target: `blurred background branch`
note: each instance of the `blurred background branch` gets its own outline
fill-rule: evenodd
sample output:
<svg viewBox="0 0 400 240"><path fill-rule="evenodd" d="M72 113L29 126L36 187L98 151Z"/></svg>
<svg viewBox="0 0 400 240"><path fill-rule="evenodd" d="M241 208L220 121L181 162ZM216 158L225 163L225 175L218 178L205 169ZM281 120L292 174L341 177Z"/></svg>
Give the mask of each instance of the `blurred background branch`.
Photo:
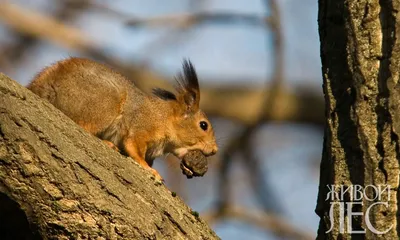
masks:
<svg viewBox="0 0 400 240"><path fill-rule="evenodd" d="M132 63L125 63L120 60L106 54L104 49L93 41L85 34L78 29L64 24L51 17L45 16L22 8L13 4L5 3L0 6L0 19L10 27L28 36L46 40L52 43L87 54L94 58L105 62L125 73L129 77L136 79L140 87L148 90L155 86L170 88L169 80L151 69ZM220 87L202 86L202 108L208 113L220 117L236 120L248 125L258 121L258 114L263 109L263 100L272 94L275 95L275 88L269 88L269 81L264 89L257 88L249 89L249 87L243 88L243 86L228 86ZM273 121L277 121L310 122L317 125L323 125L323 100L318 93L304 89L294 92L287 89L282 89L280 94L274 103L277 104L275 111L268 111L267 115L263 116L263 120L268 118ZM248 82L244 78L241 82Z"/></svg>
<svg viewBox="0 0 400 240"><path fill-rule="evenodd" d="M127 25L134 27L164 27L167 25L175 25L184 28L195 25L211 23L214 24L235 24L240 23L252 25L262 25L260 26L268 25L269 21L268 17L264 17L255 16L252 14L240 14L236 13L216 12L199 12L195 13L185 13L177 15L164 16L146 19L132 19L127 21Z"/></svg>
<svg viewBox="0 0 400 240"><path fill-rule="evenodd" d="M248 222L259 227L271 232L275 235L282 238L307 239L313 239L312 235L295 228L291 225L287 223L287 221L278 215L270 214L264 214L258 211L253 211L235 206L229 206L222 212L217 212L207 213L203 216L205 220L212 224L221 219L229 218L233 218Z"/></svg>

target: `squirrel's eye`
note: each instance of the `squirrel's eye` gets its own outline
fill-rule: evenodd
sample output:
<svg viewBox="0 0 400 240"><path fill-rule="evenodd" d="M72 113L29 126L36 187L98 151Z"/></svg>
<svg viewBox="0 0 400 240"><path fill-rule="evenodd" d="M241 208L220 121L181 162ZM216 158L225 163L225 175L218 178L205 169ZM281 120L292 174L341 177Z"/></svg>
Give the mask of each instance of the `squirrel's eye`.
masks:
<svg viewBox="0 0 400 240"><path fill-rule="evenodd" d="M200 124L201 129L204 129L202 130L207 131L208 127L208 123L204 121L201 121Z"/></svg>

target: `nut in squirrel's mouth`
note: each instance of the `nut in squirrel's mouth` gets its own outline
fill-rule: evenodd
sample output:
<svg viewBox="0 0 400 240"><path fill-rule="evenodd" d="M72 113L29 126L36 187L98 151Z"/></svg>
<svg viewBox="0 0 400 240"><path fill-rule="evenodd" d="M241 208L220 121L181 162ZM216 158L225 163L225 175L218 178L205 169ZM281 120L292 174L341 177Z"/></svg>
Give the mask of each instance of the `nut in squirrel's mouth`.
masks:
<svg viewBox="0 0 400 240"><path fill-rule="evenodd" d="M187 155L188 151L183 151L175 155L175 156L181 161L180 166L182 170L182 173L188 177L188 178L192 178L194 174L192 170L188 168L190 168L191 167L187 165L187 161L184 161L185 156Z"/></svg>
<svg viewBox="0 0 400 240"><path fill-rule="evenodd" d="M194 173L187 167L189 166L186 166L184 161L181 161L181 166L180 164L183 174L184 174L189 178L193 177Z"/></svg>
<svg viewBox="0 0 400 240"><path fill-rule="evenodd" d="M190 166L187 165L187 161L184 161L185 156L186 156L189 151L186 149L180 148L182 149L177 149L174 151L174 155L181 161L180 166L182 170L182 173L188 177L188 178L192 178L194 174L192 170L191 171Z"/></svg>
<svg viewBox="0 0 400 240"><path fill-rule="evenodd" d="M198 176L202 176L207 172L208 168L208 162L206 156L199 150L192 150L185 154L181 162L180 166L182 170L182 173L188 177L186 178L190 178Z"/></svg>

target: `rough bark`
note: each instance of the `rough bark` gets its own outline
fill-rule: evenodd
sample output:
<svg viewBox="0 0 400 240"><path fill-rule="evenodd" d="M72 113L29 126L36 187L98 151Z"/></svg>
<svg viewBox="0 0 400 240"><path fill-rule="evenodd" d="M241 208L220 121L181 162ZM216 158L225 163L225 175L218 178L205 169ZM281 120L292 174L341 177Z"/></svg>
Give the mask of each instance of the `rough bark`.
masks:
<svg viewBox="0 0 400 240"><path fill-rule="evenodd" d="M358 0L319 0L319 14L318 18L321 49L323 80L326 108L326 121L318 201L315 212L321 217L318 233L318 239L400 239L399 224L398 200L399 175L400 91L399 87L400 51L399 39L400 1ZM347 207L343 214L344 224L352 222L352 230L346 225L340 230L340 209L337 204L333 209L334 223L332 231L326 233L331 228L330 213L332 202L350 204L352 212L360 212L364 215L352 216ZM390 187L382 192L381 196L377 197L373 186L378 187ZM358 200L356 186L361 186L363 190L362 198ZM376 229L381 232L390 229L387 233L383 234L375 232L367 225L368 221ZM337 186L332 192L326 185L333 185ZM354 231L366 231L358 234ZM380 203L388 203L387 207Z"/></svg>
<svg viewBox="0 0 400 240"><path fill-rule="evenodd" d="M108 147L99 140L87 133L50 104L44 101L14 81L0 74L0 239L209 239L219 239L204 221L197 216L179 197L174 197L166 187L155 182L150 172L142 168L131 159L123 156Z"/></svg>

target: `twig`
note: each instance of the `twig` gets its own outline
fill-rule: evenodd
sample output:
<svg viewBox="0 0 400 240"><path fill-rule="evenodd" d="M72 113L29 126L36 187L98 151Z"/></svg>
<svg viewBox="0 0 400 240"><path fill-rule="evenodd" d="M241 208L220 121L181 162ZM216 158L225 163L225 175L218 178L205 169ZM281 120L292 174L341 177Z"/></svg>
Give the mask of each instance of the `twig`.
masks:
<svg viewBox="0 0 400 240"><path fill-rule="evenodd" d="M186 27L191 25L208 23L219 24L234 24L241 23L250 25L261 26L267 26L270 22L270 17L256 16L253 14L238 13L216 12L197 12L195 13L186 13L170 15L165 15L163 16L145 19L136 18L127 21L126 24L133 27L152 27L157 26L176 25L180 27Z"/></svg>
<svg viewBox="0 0 400 240"><path fill-rule="evenodd" d="M223 212L210 211L212 212L201 214L201 216L210 224L212 224L219 220L227 218L240 220L268 231L278 237L296 239L306 240L315 238L311 234L300 229L295 227L280 216L272 214L268 214L262 211L258 211L231 205L227 205Z"/></svg>

